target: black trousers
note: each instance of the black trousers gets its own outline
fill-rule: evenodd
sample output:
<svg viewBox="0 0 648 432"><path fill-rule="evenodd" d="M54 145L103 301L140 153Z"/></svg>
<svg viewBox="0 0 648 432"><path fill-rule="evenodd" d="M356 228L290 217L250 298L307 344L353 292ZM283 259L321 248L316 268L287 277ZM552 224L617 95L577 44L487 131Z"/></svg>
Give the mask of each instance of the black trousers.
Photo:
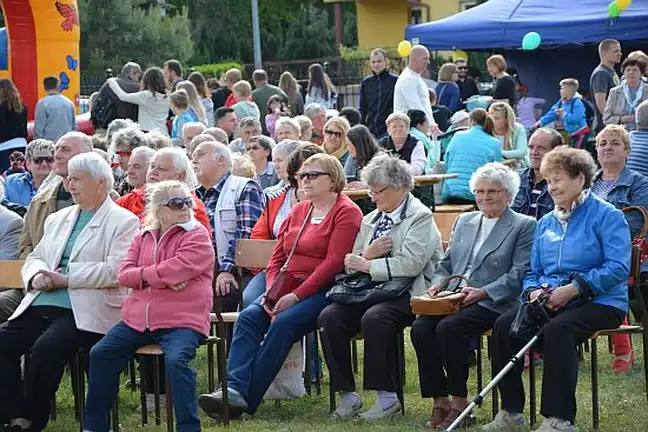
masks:
<svg viewBox="0 0 648 432"><path fill-rule="evenodd" d="M544 351L544 359L541 406L541 414L545 417L554 417L574 423L577 409L575 396L578 376L578 361L577 346L587 340L591 334L599 330L617 328L622 322L626 314L615 308L588 302L559 312L545 327L541 344L533 349L537 351ZM510 337L509 330L518 310L514 309L502 315L497 321L493 331L493 339L495 346L493 356L495 371L499 372L522 347L522 343ZM502 408L513 413L522 413L525 405L525 395L521 376L523 369L523 362L517 362L516 366L500 381L499 385L502 401Z"/></svg>
<svg viewBox="0 0 648 432"><path fill-rule="evenodd" d="M409 306L410 294L405 294L395 300L381 303L369 307L346 305L335 303L329 304L320 314L318 319L325 359L330 372L332 389L336 392L345 392L356 391L355 382L352 370L350 339L362 331L364 338L364 389L396 392L398 387L398 377L396 335L403 329L412 324L414 317Z"/></svg>
<svg viewBox="0 0 648 432"><path fill-rule="evenodd" d="M50 412L50 402L57 390L66 364L80 347L90 347L104 335L83 331L77 329L72 311L64 308L45 306L29 307L18 319L0 325L0 412L0 425L14 418L26 418L32 422L31 430L40 431L46 427ZM24 381L21 377L20 358L27 353L31 354L25 370Z"/></svg>
<svg viewBox="0 0 648 432"><path fill-rule="evenodd" d="M499 314L476 304L473 304L452 315L438 317L434 316L421 316L414 321L411 332L411 339L417 354L421 392L423 398L437 398L450 396L467 397L467 382L469 374L470 362L469 353L471 349L471 339L492 328Z"/></svg>

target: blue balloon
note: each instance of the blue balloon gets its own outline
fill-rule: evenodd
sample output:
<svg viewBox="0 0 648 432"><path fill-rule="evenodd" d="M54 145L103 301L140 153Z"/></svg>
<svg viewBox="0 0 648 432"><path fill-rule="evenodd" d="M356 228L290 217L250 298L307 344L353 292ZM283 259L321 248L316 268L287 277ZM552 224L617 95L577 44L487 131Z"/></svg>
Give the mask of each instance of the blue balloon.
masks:
<svg viewBox="0 0 648 432"><path fill-rule="evenodd" d="M541 35L536 32L528 32L523 38L522 42L522 46L523 50L534 50L540 46L541 42Z"/></svg>

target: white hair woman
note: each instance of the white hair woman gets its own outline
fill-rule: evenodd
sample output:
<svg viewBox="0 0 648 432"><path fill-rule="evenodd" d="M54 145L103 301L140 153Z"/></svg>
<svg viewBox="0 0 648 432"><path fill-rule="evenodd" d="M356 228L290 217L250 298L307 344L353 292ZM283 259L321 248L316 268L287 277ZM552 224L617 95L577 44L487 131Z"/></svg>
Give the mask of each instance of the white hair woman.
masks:
<svg viewBox="0 0 648 432"><path fill-rule="evenodd" d="M263 191L267 194L272 195L277 191L285 187L289 182L288 176L286 168L289 155L298 148L306 144L302 141L290 139L286 139L275 145L272 151L272 158L275 165L275 169L280 181L274 186Z"/></svg>
<svg viewBox="0 0 648 432"><path fill-rule="evenodd" d="M119 321L119 305L127 294L127 289L120 287L117 277L119 263L124 259L128 246L137 233L138 222L135 216L115 204L108 196L113 186L113 176L109 164L98 154L91 152L74 156L68 163L68 189L76 203L47 217L42 239L26 260L21 272L26 293L17 310L0 329L0 379L3 384L0 394L1 414L0 423L16 425L18 430L45 430L49 418L50 402L57 389L66 364L80 348L91 346ZM28 351L31 355L22 378L19 365L21 357Z"/></svg>
<svg viewBox="0 0 648 432"><path fill-rule="evenodd" d="M272 157L272 151L275 145L275 141L270 137L263 135L259 135L251 138L246 145L246 155L250 158L254 165L256 174L254 178L261 187L263 189L276 185L279 180Z"/></svg>
<svg viewBox="0 0 648 432"><path fill-rule="evenodd" d="M200 426L195 395L196 391L196 372L190 366L197 348L209 334L212 299L213 270L215 257L210 238L206 229L194 219L192 210L194 203L191 190L181 181L161 181L147 187L147 215L144 229L133 241L119 269L118 279L121 286L132 290L122 306L122 320L90 351L90 372L86 411L86 429L94 431L109 430L109 412L118 394L120 374L139 347L150 344L159 344L163 350L169 386L172 391L177 430L199 430Z"/></svg>
<svg viewBox="0 0 648 432"><path fill-rule="evenodd" d="M419 316L412 326L411 335L418 359L421 394L423 398L434 398L434 405L427 427L431 429L445 429L456 420L467 405L467 382L470 365L468 355L471 339L492 328L497 318L517 306L522 280L530 265L530 258L536 221L529 217L514 212L508 207L517 194L520 182L518 174L501 163L488 163L475 171L470 182L479 210L461 215L455 224L451 238L456 240L450 243L444 258L432 276L428 293L433 296L440 292L442 283L449 275L463 275L469 284L460 290L466 294L459 313L442 317L430 316ZM473 424L475 419L467 416L459 427L467 427Z"/></svg>
<svg viewBox="0 0 648 432"><path fill-rule="evenodd" d="M332 302L321 313L318 320L325 356L330 373L333 390L340 393L341 405L333 414L333 419L351 419L361 412L362 402L356 391L351 364L350 339L361 331L364 336L365 353L364 360L364 389L377 391L377 402L359 417L363 420L377 420L392 416L402 410L402 403L397 396L398 382L395 378L397 350L397 334L415 320L409 305L411 295L421 295L427 287L426 282L442 256L441 238L430 210L410 193L414 186L414 179L407 163L394 155L380 154L375 156L362 171L363 181L368 185L371 198L377 209L365 216L355 241L352 253L346 256L345 265L347 274L360 273L369 274L376 283L387 281L394 277L412 279L411 288L401 296L373 305L350 305Z"/></svg>
<svg viewBox="0 0 648 432"><path fill-rule="evenodd" d="M378 146L397 155L404 160L410 165L410 169L413 175L420 175L424 173L427 165L427 161L424 144L416 138L409 134L410 124L410 118L404 113L397 112L389 115L386 121L387 127L388 135L378 141Z"/></svg>
<svg viewBox="0 0 648 432"><path fill-rule="evenodd" d="M274 137L277 142L280 142L284 140L299 140L301 133L301 128L299 122L293 118L287 117L280 117L275 124L275 129Z"/></svg>

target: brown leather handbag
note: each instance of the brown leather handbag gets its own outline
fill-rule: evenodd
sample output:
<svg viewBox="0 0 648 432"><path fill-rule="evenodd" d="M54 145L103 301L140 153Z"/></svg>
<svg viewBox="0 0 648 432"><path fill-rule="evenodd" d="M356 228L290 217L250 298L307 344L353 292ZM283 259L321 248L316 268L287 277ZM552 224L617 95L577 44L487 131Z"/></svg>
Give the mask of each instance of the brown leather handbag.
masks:
<svg viewBox="0 0 648 432"><path fill-rule="evenodd" d="M442 316L454 314L459 311L461 303L467 295L460 292L462 280L468 284L468 280L462 275L450 275L439 285L442 290L432 297L427 292L420 296L410 298L410 306L412 311L415 315L434 316ZM449 285L456 280L458 280L457 286L452 289L448 290Z"/></svg>

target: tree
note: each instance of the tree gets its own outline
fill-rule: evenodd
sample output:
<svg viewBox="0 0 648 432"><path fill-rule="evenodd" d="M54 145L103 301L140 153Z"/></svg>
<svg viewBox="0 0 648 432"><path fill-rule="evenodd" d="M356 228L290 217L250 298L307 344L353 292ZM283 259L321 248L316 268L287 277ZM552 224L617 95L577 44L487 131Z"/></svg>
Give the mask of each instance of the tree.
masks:
<svg viewBox="0 0 648 432"><path fill-rule="evenodd" d="M189 30L190 24L186 10L179 10L172 16L166 15L158 6L144 9L138 6L141 2L134 0L79 0L81 28L81 67L83 72L99 73L108 68L118 69L127 61L136 61L143 67L159 65L167 59L174 58L186 63L193 56L193 44Z"/></svg>

